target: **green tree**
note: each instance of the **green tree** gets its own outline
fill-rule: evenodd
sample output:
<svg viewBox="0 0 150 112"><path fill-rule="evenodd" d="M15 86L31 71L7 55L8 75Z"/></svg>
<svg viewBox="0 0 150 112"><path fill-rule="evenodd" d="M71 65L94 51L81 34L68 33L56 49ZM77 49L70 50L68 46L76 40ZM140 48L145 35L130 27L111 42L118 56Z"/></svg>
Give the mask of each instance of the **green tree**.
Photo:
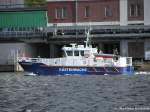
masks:
<svg viewBox="0 0 150 112"><path fill-rule="evenodd" d="M25 5L28 6L40 6L45 5L46 1L47 0L25 0Z"/></svg>

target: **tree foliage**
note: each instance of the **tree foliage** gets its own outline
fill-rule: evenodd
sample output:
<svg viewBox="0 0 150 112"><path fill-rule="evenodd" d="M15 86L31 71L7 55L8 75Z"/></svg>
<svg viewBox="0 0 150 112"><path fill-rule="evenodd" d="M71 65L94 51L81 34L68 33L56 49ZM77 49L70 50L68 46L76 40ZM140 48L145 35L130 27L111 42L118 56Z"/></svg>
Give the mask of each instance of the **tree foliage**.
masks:
<svg viewBox="0 0 150 112"><path fill-rule="evenodd" d="M25 5L30 6L38 6L45 5L46 1L47 0L25 0Z"/></svg>

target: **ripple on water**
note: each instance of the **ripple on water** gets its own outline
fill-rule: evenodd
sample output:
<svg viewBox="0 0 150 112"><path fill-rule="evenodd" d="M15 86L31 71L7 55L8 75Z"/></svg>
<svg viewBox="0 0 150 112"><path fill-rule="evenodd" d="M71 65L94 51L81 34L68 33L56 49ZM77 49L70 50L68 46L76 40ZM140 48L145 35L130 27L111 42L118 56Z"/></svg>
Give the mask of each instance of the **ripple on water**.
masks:
<svg viewBox="0 0 150 112"><path fill-rule="evenodd" d="M150 76L148 75L119 76L78 76L36 76L32 77L28 76L24 76L24 73L0 73L0 112L114 112L119 111L119 107L150 107L149 100L150 102Z"/></svg>

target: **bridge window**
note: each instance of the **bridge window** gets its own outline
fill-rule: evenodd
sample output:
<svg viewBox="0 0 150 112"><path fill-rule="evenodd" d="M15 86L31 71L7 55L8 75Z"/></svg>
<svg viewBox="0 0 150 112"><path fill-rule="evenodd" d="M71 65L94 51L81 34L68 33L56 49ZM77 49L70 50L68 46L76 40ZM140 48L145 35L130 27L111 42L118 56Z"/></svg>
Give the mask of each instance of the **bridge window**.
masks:
<svg viewBox="0 0 150 112"><path fill-rule="evenodd" d="M81 56L84 56L84 51L79 52L81 53Z"/></svg>
<svg viewBox="0 0 150 112"><path fill-rule="evenodd" d="M66 52L68 56L73 56L73 52L72 51L68 51Z"/></svg>
<svg viewBox="0 0 150 112"><path fill-rule="evenodd" d="M79 51L74 51L74 56L79 56Z"/></svg>

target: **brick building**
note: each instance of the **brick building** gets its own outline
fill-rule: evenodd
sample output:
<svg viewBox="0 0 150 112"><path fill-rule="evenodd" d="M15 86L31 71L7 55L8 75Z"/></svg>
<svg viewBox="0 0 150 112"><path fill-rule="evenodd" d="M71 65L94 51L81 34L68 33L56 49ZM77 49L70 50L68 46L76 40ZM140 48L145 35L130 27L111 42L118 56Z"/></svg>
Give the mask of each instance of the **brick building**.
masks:
<svg viewBox="0 0 150 112"><path fill-rule="evenodd" d="M48 20L49 26L50 26L55 23L56 23L59 25L61 25L61 23L67 23L64 25L71 25L76 22L79 24L77 25L82 25L84 22L84 25L91 23L91 25L119 25L138 24L144 24L144 1L142 0L47 0Z"/></svg>
<svg viewBox="0 0 150 112"><path fill-rule="evenodd" d="M149 27L150 23L149 19L150 15L149 12L150 8L148 4L150 4L150 0L47 0L47 7L48 25L47 23L48 28L48 32L54 31L57 35L59 33L57 32L62 32L62 37L58 36L54 37L56 38L60 37L59 42L64 36L64 38L69 37L73 39L73 37L78 38L82 37L82 35L79 35L85 29L89 27L91 27L92 31L92 42L96 45L106 53L112 53L114 48L118 48L119 51L121 55L126 56L131 56L134 58L140 58L147 59L150 46L149 45L150 29ZM76 35L77 36L70 35L68 36L67 34L74 31L74 30L78 31L78 36L75 32L74 35ZM66 42L68 41L70 40L66 40ZM53 37L52 42L54 39Z"/></svg>

